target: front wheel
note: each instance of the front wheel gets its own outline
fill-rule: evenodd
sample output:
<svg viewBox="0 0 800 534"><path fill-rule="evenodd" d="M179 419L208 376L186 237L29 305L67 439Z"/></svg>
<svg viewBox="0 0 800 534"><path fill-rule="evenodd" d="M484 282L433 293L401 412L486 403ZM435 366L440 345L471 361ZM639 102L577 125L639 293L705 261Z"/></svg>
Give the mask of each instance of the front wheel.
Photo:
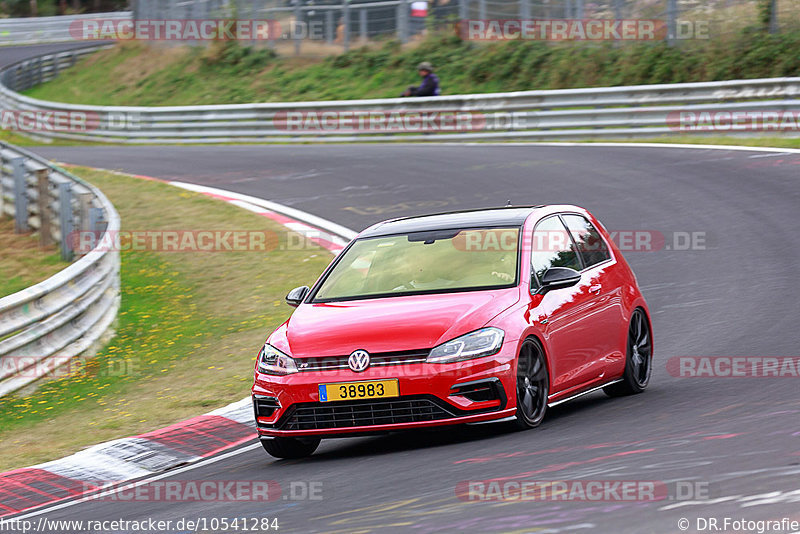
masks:
<svg viewBox="0 0 800 534"><path fill-rule="evenodd" d="M517 403L516 424L517 428L522 429L534 428L540 424L544 418L547 407L549 388L549 377L544 352L537 340L527 339L522 344L517 364Z"/></svg>
<svg viewBox="0 0 800 534"><path fill-rule="evenodd" d="M308 457L313 454L318 447L321 441L320 439L314 439L278 437L260 441L267 453L274 457L284 459L296 459Z"/></svg>
<svg viewBox="0 0 800 534"><path fill-rule="evenodd" d="M641 308L637 308L632 315L628 333L626 364L622 381L604 388L604 392L612 397L641 393L648 385L650 379L652 363L652 337L648 319L645 313Z"/></svg>

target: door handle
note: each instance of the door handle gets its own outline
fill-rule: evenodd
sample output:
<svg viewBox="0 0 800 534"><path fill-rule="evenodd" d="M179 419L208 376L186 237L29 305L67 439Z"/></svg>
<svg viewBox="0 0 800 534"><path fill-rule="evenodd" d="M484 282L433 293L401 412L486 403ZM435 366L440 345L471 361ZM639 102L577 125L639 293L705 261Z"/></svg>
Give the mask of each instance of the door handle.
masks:
<svg viewBox="0 0 800 534"><path fill-rule="evenodd" d="M596 285L590 286L589 291L594 294L599 294L600 290L601 292L602 286L598 284Z"/></svg>

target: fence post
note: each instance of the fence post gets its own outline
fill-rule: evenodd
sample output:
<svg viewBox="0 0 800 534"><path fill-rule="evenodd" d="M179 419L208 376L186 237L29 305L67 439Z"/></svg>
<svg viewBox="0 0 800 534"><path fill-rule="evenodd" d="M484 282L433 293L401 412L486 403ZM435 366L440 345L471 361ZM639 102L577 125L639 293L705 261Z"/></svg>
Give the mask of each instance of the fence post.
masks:
<svg viewBox="0 0 800 534"><path fill-rule="evenodd" d="M45 168L36 171L38 198L38 207L40 223L39 234L39 239L40 247L44 248L50 246L53 242L51 212L51 202L49 176L49 169Z"/></svg>
<svg viewBox="0 0 800 534"><path fill-rule="evenodd" d="M19 234L24 233L28 231L28 201L25 164L25 159L21 157L17 157L10 160L13 175L14 191L15 219L15 232Z"/></svg>
<svg viewBox="0 0 800 534"><path fill-rule="evenodd" d="M769 33L773 34L778 33L778 4L777 0L771 0L770 14L769 27Z"/></svg>
<svg viewBox="0 0 800 534"><path fill-rule="evenodd" d="M667 39L670 46L674 45L675 43L677 32L677 17L678 11L677 0L668 0L667 12L668 26L668 34Z"/></svg>
<svg viewBox="0 0 800 534"><path fill-rule="evenodd" d="M531 11L530 0L520 0L519 7L519 16L521 20L531 20Z"/></svg>
<svg viewBox="0 0 800 534"><path fill-rule="evenodd" d="M615 19L620 20L623 18L623 8L622 4L623 0L614 0L613 5Z"/></svg>
<svg viewBox="0 0 800 534"><path fill-rule="evenodd" d="M350 0L345 0L343 6L342 10L343 18L343 47L345 52L349 51L350 37Z"/></svg>
<svg viewBox="0 0 800 534"><path fill-rule="evenodd" d="M479 14L478 18L481 20L486 20L487 18L487 11L486 0L479 0Z"/></svg>
<svg viewBox="0 0 800 534"><path fill-rule="evenodd" d="M293 34L294 46L294 54L299 55L301 51L301 43L302 35L298 32L302 22L302 11L300 3L300 0L294 0L294 17L295 21L292 30Z"/></svg>
<svg viewBox="0 0 800 534"><path fill-rule="evenodd" d="M459 0L459 19L463 21L464 20L468 19L469 15L469 3L468 5L469 0Z"/></svg>
<svg viewBox="0 0 800 534"><path fill-rule="evenodd" d="M583 19L585 15L583 14L585 13L584 8L584 0L576 0L576 16L575 18L579 19Z"/></svg>
<svg viewBox="0 0 800 534"><path fill-rule="evenodd" d="M326 43L330 45L334 43L334 32L335 34L334 23L333 10L328 8L325 12L325 19Z"/></svg>
<svg viewBox="0 0 800 534"><path fill-rule="evenodd" d="M401 43L407 43L409 38L409 30L408 25L409 9L408 0L400 0L400 2L397 6L397 35Z"/></svg>
<svg viewBox="0 0 800 534"><path fill-rule="evenodd" d="M61 256L64 261L71 261L73 254L70 241L70 237L73 230L72 195L71 182L63 182L58 184L57 190L58 192L59 212L60 244Z"/></svg>
<svg viewBox="0 0 800 534"><path fill-rule="evenodd" d="M368 41L368 15L366 7L359 7L359 29L360 39L363 45Z"/></svg>

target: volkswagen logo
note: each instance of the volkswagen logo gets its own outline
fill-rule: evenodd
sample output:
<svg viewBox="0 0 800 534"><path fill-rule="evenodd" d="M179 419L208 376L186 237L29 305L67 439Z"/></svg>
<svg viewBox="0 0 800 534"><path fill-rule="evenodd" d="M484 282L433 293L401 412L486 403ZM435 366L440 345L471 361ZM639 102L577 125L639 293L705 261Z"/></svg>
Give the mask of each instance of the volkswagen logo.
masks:
<svg viewBox="0 0 800 534"><path fill-rule="evenodd" d="M355 372L362 372L368 368L370 364L370 356L368 352L364 350L356 350L350 354L348 360L348 364L351 370Z"/></svg>

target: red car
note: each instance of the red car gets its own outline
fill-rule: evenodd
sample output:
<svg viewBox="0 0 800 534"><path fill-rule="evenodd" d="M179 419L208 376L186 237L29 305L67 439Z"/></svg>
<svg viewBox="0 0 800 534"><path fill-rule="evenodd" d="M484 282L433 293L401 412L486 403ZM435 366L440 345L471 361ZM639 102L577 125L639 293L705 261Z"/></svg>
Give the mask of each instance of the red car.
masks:
<svg viewBox="0 0 800 534"><path fill-rule="evenodd" d="M602 225L588 211L568 204L475 210L397 219L376 224L360 233L325 271L313 287L299 287L287 294L286 302L297 308L289 319L269 336L257 359L252 395L259 437L268 454L281 458L298 458L313 454L322 439L455 424L512 421L522 429L540 425L547 408L600 389L613 396L642 392L649 383L653 345L648 309L633 273Z"/></svg>

